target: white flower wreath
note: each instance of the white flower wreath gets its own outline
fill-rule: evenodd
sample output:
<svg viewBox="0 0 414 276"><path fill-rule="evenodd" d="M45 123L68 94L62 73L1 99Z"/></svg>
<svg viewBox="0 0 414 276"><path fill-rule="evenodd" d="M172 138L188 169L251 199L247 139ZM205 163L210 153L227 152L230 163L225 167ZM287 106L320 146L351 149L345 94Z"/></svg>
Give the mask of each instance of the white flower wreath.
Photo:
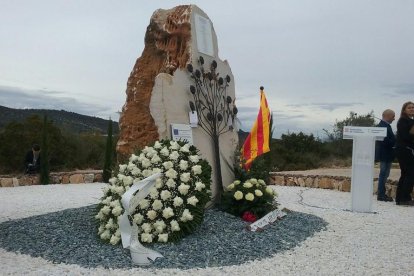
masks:
<svg viewBox="0 0 414 276"><path fill-rule="evenodd" d="M149 195L138 203L135 211L131 216L131 221L139 226L139 240L146 243L175 241L192 232L200 225L203 219L205 205L210 199L211 168L207 162L200 158L195 147L181 141L157 140L152 147L146 147L136 154L132 154L129 159L129 163L120 165L118 175L109 179L109 185L103 189L104 194L98 207L98 212L95 217L99 222L98 236L114 245L120 242L120 233L118 223L118 219L124 211L120 201L122 196L130 187L133 183L159 172L163 172L163 177L158 178Z"/></svg>

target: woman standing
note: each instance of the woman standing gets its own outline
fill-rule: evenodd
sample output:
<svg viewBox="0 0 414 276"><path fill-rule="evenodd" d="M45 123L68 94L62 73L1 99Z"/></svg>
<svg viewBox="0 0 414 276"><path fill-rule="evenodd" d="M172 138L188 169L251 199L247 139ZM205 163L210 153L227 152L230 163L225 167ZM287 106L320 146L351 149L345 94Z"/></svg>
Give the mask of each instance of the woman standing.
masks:
<svg viewBox="0 0 414 276"><path fill-rule="evenodd" d="M401 176L399 180L397 188L396 201L396 205L409 205L414 206L414 202L411 197L414 183L414 102L407 102L403 104L401 114L397 124L397 140L396 144L397 156L401 171Z"/></svg>

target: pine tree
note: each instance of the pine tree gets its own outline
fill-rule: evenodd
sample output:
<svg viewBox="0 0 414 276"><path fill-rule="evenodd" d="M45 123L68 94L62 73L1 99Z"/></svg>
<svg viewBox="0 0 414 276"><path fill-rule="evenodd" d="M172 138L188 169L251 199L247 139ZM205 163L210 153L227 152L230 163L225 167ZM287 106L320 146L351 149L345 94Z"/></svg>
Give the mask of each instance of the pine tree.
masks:
<svg viewBox="0 0 414 276"><path fill-rule="evenodd" d="M49 167L49 160L48 145L49 147L48 141L48 137L47 132L48 134L47 128L48 130L47 121L47 117L45 114L44 119L42 133L41 153L40 154L41 158L40 159L40 184L44 184L45 185L50 183L50 179L49 172L50 174Z"/></svg>
<svg viewBox="0 0 414 276"><path fill-rule="evenodd" d="M102 177L103 178L103 182L107 183L108 182L110 177L111 177L112 168L112 163L113 153L112 148L113 144L112 129L112 121L113 120L109 119L107 135L105 158Z"/></svg>

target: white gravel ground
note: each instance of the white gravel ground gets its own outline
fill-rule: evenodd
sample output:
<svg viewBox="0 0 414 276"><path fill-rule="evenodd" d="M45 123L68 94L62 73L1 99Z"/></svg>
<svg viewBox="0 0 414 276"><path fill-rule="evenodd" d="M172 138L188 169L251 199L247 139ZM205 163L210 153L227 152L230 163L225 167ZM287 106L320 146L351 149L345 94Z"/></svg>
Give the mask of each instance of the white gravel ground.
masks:
<svg viewBox="0 0 414 276"><path fill-rule="evenodd" d="M86 269L75 265L53 264L43 259L7 252L0 248L0 275L256 275L414 275L414 207L401 207L394 204L374 201L375 214L353 213L345 210L350 207L350 193L327 190L276 186L275 188L279 194L279 203L292 210L311 214L324 218L329 224L327 230L318 233L293 249L263 260L230 267L183 270L173 269L155 270L138 268L127 270ZM8 220L52 212L64 209L84 206L97 203L103 184L85 184L81 185L58 185L0 188L0 222Z"/></svg>

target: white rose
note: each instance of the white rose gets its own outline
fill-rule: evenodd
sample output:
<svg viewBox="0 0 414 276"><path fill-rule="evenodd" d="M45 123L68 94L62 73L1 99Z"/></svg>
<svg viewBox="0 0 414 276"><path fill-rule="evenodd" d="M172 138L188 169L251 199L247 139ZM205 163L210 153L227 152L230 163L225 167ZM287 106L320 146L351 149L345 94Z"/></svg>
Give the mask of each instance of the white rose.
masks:
<svg viewBox="0 0 414 276"><path fill-rule="evenodd" d="M138 204L141 209L145 209L148 208L149 204L149 201L145 199L142 199Z"/></svg>
<svg viewBox="0 0 414 276"><path fill-rule="evenodd" d="M109 186L105 186L102 190L104 195L105 195L110 191L110 187ZM116 182L116 177L115 179L115 184Z"/></svg>
<svg viewBox="0 0 414 276"><path fill-rule="evenodd" d="M167 219L175 215L174 214L174 213L172 208L168 207L164 209L163 212L163 217Z"/></svg>
<svg viewBox="0 0 414 276"><path fill-rule="evenodd" d="M143 223L141 227L144 232L146 233L150 233L152 230L152 225L149 223Z"/></svg>
<svg viewBox="0 0 414 276"><path fill-rule="evenodd" d="M155 187L158 189L160 189L163 185L163 183L162 178L157 178L156 181Z"/></svg>
<svg viewBox="0 0 414 276"><path fill-rule="evenodd" d="M132 171L135 167L136 169L136 165L134 163L130 162L129 162L127 166L127 169L130 171Z"/></svg>
<svg viewBox="0 0 414 276"><path fill-rule="evenodd" d="M146 158L145 153L141 153L138 158L138 161L141 162L142 162L142 160Z"/></svg>
<svg viewBox="0 0 414 276"><path fill-rule="evenodd" d="M125 177L125 175L120 173L117 175L118 180L122 182L124 177Z"/></svg>
<svg viewBox="0 0 414 276"><path fill-rule="evenodd" d="M138 156L134 155L136 154L131 154L131 155L129 159L130 162L134 162L138 160Z"/></svg>
<svg viewBox="0 0 414 276"><path fill-rule="evenodd" d="M232 182L231 184L227 186L227 190L231 191L232 190L236 187L234 185Z"/></svg>
<svg viewBox="0 0 414 276"><path fill-rule="evenodd" d="M162 172L163 170L159 168L153 168L152 173L152 174L156 174Z"/></svg>
<svg viewBox="0 0 414 276"><path fill-rule="evenodd" d="M153 201L152 206L153 210L160 210L163 206L162 202L160 201L162 200L154 200L154 203Z"/></svg>
<svg viewBox="0 0 414 276"><path fill-rule="evenodd" d="M189 152L190 145L188 144L186 144L180 148L180 151L187 153Z"/></svg>
<svg viewBox="0 0 414 276"><path fill-rule="evenodd" d="M106 205L107 206L104 206L101 210L103 214L107 215L111 212L111 208L110 207Z"/></svg>
<svg viewBox="0 0 414 276"><path fill-rule="evenodd" d="M180 160L179 166L182 171L183 169L183 171L187 169L188 167L188 161L182 160Z"/></svg>
<svg viewBox="0 0 414 276"><path fill-rule="evenodd" d="M237 200L241 200L243 197L243 193L240 191L236 191L234 194L234 198Z"/></svg>
<svg viewBox="0 0 414 276"><path fill-rule="evenodd" d="M254 195L252 193L248 193L245 195L245 199L249 201L253 201L254 199Z"/></svg>
<svg viewBox="0 0 414 276"><path fill-rule="evenodd" d="M180 180L185 183L186 183L190 180L191 176L190 173L182 173L180 176Z"/></svg>
<svg viewBox="0 0 414 276"><path fill-rule="evenodd" d="M115 188L115 192L120 195L124 195L123 194L125 191L124 187L120 186L118 186Z"/></svg>
<svg viewBox="0 0 414 276"><path fill-rule="evenodd" d="M193 217L191 213L188 209L185 209L183 212L183 213L180 219L181 221L186 222L190 220L193 220Z"/></svg>
<svg viewBox="0 0 414 276"><path fill-rule="evenodd" d="M171 229L173 232L178 231L180 231L179 223L175 220L173 220L170 222L171 228Z"/></svg>
<svg viewBox="0 0 414 276"><path fill-rule="evenodd" d="M109 183L112 185L115 185L117 181L117 178L115 177L113 177L109 179Z"/></svg>
<svg viewBox="0 0 414 276"><path fill-rule="evenodd" d="M160 149L162 146L162 144L158 141L157 140L154 144L154 148L156 149Z"/></svg>
<svg viewBox="0 0 414 276"><path fill-rule="evenodd" d="M142 172L142 174L145 178L151 175L152 175L152 170L146 169L145 168Z"/></svg>
<svg viewBox="0 0 414 276"><path fill-rule="evenodd" d="M152 234L147 233L143 233L142 235L141 233L141 241L145 243L151 243L152 241Z"/></svg>
<svg viewBox="0 0 414 276"><path fill-rule="evenodd" d="M164 243L168 242L168 234L159 234L158 237L158 242L166 242Z"/></svg>
<svg viewBox="0 0 414 276"><path fill-rule="evenodd" d="M149 196L153 199L157 199L159 197L159 193L157 189L155 188L157 187L152 187L150 190Z"/></svg>
<svg viewBox="0 0 414 276"><path fill-rule="evenodd" d="M197 191L201 191L205 188L205 184L201 182L196 182L195 186L196 184L196 189Z"/></svg>
<svg viewBox="0 0 414 276"><path fill-rule="evenodd" d="M147 216L150 220L154 220L157 216L157 212L153 210L149 210L146 215L147 215Z"/></svg>
<svg viewBox="0 0 414 276"><path fill-rule="evenodd" d="M133 178L130 176L126 176L128 177L123 178L123 182L125 186L130 186L133 182Z"/></svg>
<svg viewBox="0 0 414 276"><path fill-rule="evenodd" d="M118 237L114 235L113 234L110 240L110 243L113 245L119 244L117 243L120 241L120 237Z"/></svg>
<svg viewBox="0 0 414 276"><path fill-rule="evenodd" d="M198 175L202 173L202 170L200 165L196 165L192 167L192 170L195 175Z"/></svg>
<svg viewBox="0 0 414 276"><path fill-rule="evenodd" d="M102 203L106 205L110 204L110 203L112 200L112 196L110 196L106 197L103 201L102 199Z"/></svg>
<svg viewBox="0 0 414 276"><path fill-rule="evenodd" d="M103 220L104 218L104 214L101 212L103 211L99 211L97 215L95 217L96 219Z"/></svg>
<svg viewBox="0 0 414 276"><path fill-rule="evenodd" d="M118 228L115 233L115 236L120 237L121 237L121 233L119 228Z"/></svg>
<svg viewBox="0 0 414 276"><path fill-rule="evenodd" d="M151 158L151 162L154 164L159 163L161 161L162 161L160 157L158 155L154 154L155 155Z"/></svg>
<svg viewBox="0 0 414 276"><path fill-rule="evenodd" d="M180 146L176 141L170 141L170 146L169 148L173 150L177 150L181 147Z"/></svg>
<svg viewBox="0 0 414 276"><path fill-rule="evenodd" d="M105 227L107 229L111 229L115 227L114 223L112 218L110 218L106 224Z"/></svg>
<svg viewBox="0 0 414 276"><path fill-rule="evenodd" d="M140 169L136 167L137 168L134 168L131 172L132 175L136 176L140 175L141 171Z"/></svg>
<svg viewBox="0 0 414 276"><path fill-rule="evenodd" d="M124 209L120 206L116 206L112 211L112 214L116 216L122 215L121 214L123 210Z"/></svg>
<svg viewBox="0 0 414 276"><path fill-rule="evenodd" d="M144 216L142 216L142 215L138 213L139 214L135 214L133 218L133 222L139 225L141 224L144 218Z"/></svg>
<svg viewBox="0 0 414 276"><path fill-rule="evenodd" d="M243 185L243 187L247 188L251 188L253 186L252 183L251 183L247 181L247 183L246 181Z"/></svg>
<svg viewBox="0 0 414 276"><path fill-rule="evenodd" d="M180 193L180 194L185 195L187 194L190 187L190 186L183 183L181 183L181 184L178 188L178 189Z"/></svg>
<svg viewBox="0 0 414 276"><path fill-rule="evenodd" d="M109 230L106 230L100 235L101 239L106 240L110 239L111 235L111 234Z"/></svg>
<svg viewBox="0 0 414 276"><path fill-rule="evenodd" d="M263 195L262 191L256 189L255 191L255 195L259 197L261 197Z"/></svg>
<svg viewBox="0 0 414 276"><path fill-rule="evenodd" d="M161 191L160 195L162 200L166 200L170 198L171 196L171 192L167 190L162 190L164 191Z"/></svg>
<svg viewBox="0 0 414 276"><path fill-rule="evenodd" d="M179 157L179 153L177 151L173 151L169 156L170 159L173 160L177 160Z"/></svg>
<svg viewBox="0 0 414 276"><path fill-rule="evenodd" d="M237 180L233 182L235 186L239 185L241 183L240 180Z"/></svg>
<svg viewBox="0 0 414 276"><path fill-rule="evenodd" d="M173 162L169 161L167 161L163 163L164 168L167 170L171 169L173 166Z"/></svg>
<svg viewBox="0 0 414 276"><path fill-rule="evenodd" d="M177 172L173 169L172 168L168 170L165 174L168 178L172 178L173 179L177 178Z"/></svg>
<svg viewBox="0 0 414 276"><path fill-rule="evenodd" d="M145 158L146 159L143 159L141 163L144 168L147 168L151 166L151 161L149 159Z"/></svg>
<svg viewBox="0 0 414 276"><path fill-rule="evenodd" d="M265 181L261 179L260 180L259 178L258 183L262 185L266 185Z"/></svg>
<svg viewBox="0 0 414 276"><path fill-rule="evenodd" d="M157 220L153 225L155 229L158 233L163 233L163 232L166 227L166 225L163 220Z"/></svg>
<svg viewBox="0 0 414 276"><path fill-rule="evenodd" d="M266 192L270 195L275 195L272 188L268 187L266 187Z"/></svg>
<svg viewBox="0 0 414 276"><path fill-rule="evenodd" d="M120 173L124 173L127 167L127 165L126 164L123 164L119 165L119 171Z"/></svg>
<svg viewBox="0 0 414 276"><path fill-rule="evenodd" d="M169 151L167 147L165 147L161 149L160 153L164 156L169 156L170 152L169 154Z"/></svg>
<svg viewBox="0 0 414 276"><path fill-rule="evenodd" d="M102 223L98 229L98 235L102 234L104 232L105 228L105 227Z"/></svg>
<svg viewBox="0 0 414 276"><path fill-rule="evenodd" d="M169 178L166 183L167 186L171 188L175 188L176 184L176 183L173 179Z"/></svg>
<svg viewBox="0 0 414 276"><path fill-rule="evenodd" d="M199 156L197 155L191 155L193 156L189 156L190 161L195 164L199 162Z"/></svg>
<svg viewBox="0 0 414 276"><path fill-rule="evenodd" d="M191 197L187 199L187 203L191 205L196 206L196 204L200 201L194 196Z"/></svg>
<svg viewBox="0 0 414 276"><path fill-rule="evenodd" d="M115 201L111 201L109 205L114 208L118 206L121 206L121 204L119 200L113 200Z"/></svg>
<svg viewBox="0 0 414 276"><path fill-rule="evenodd" d="M174 206L177 207L181 206L183 204L183 200L182 198L177 196L177 197L174 198L173 203Z"/></svg>

